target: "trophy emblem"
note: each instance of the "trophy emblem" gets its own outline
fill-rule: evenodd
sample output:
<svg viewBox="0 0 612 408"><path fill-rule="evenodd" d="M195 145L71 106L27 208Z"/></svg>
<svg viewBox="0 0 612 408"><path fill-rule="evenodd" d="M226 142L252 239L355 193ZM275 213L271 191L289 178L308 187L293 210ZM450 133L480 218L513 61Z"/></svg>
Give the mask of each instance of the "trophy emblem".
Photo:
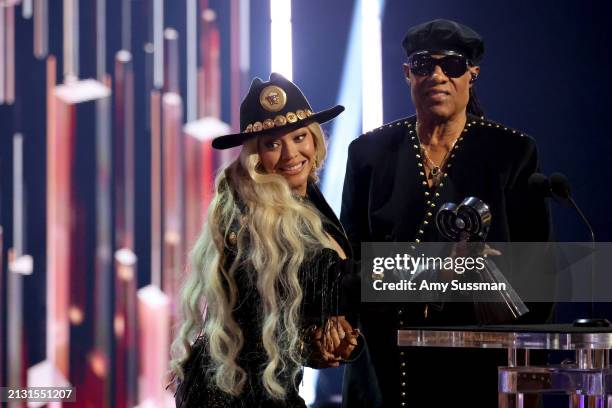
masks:
<svg viewBox="0 0 612 408"><path fill-rule="evenodd" d="M436 226L441 235L450 241L456 242L457 247L462 246L467 249L467 253L471 256L482 256L492 217L489 206L481 200L475 197L467 197L458 206L454 203L444 203L436 215ZM525 304L490 257L484 256L484 269L473 272L465 278L473 282L487 282L505 288L482 297L478 294L473 295L474 308L480 323L501 323L516 319L529 311ZM467 247L466 242L474 242Z"/></svg>

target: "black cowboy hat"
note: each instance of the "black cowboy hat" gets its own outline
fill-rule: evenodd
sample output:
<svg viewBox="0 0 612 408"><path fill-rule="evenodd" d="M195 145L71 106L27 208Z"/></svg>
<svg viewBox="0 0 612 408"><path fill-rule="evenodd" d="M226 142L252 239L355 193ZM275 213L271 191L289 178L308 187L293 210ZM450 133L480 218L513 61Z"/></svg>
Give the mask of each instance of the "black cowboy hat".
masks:
<svg viewBox="0 0 612 408"><path fill-rule="evenodd" d="M240 107L240 126L241 132L217 137L211 142L214 149L225 149L241 145L247 140L262 135L280 130L287 132L313 122L324 123L339 115L344 110L343 106L338 105L326 110L314 113L309 103L299 88L293 83L277 73L271 73L268 82L264 82L259 78L254 78L249 90Z"/></svg>

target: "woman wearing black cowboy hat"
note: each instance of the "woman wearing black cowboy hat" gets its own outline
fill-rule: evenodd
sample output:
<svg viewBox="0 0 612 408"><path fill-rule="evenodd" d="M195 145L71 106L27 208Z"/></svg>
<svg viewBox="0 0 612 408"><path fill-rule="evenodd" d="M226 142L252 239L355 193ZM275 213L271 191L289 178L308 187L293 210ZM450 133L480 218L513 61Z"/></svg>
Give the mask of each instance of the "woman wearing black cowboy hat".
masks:
<svg viewBox="0 0 612 408"><path fill-rule="evenodd" d="M240 154L216 179L216 196L209 206L207 222L191 254L192 270L183 290L182 301L184 321L172 347L176 357L171 367L180 382L176 396L177 406L252 407L306 407L297 390L303 365L331 367L350 357L358 345L358 334L345 317L349 301L340 289L349 274L350 246L338 220L315 185L326 151L320 124L330 120L345 110L340 105L314 114L299 87L278 74L272 74L266 83L255 77L241 107L241 132L216 138L212 147L223 149L243 145Z"/></svg>

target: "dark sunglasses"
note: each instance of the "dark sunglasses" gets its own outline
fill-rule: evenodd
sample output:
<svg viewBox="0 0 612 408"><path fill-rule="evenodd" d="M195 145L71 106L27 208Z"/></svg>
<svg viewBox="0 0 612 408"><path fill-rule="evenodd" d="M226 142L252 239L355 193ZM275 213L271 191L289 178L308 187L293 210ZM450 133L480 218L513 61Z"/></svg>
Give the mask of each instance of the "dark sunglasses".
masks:
<svg viewBox="0 0 612 408"><path fill-rule="evenodd" d="M434 72L436 64L440 67L445 75L450 78L457 78L462 76L472 64L467 58L459 54L450 54L446 55L441 58L434 58L430 53L419 53L411 56L408 60L408 65L412 74L420 76L429 76Z"/></svg>

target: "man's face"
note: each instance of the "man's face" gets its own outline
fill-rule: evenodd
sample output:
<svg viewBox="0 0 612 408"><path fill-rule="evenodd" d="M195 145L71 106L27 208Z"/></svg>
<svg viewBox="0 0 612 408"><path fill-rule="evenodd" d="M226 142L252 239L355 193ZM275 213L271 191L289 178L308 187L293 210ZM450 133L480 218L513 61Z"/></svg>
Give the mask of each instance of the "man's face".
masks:
<svg viewBox="0 0 612 408"><path fill-rule="evenodd" d="M405 75L409 80L411 88L411 96L417 111L420 115L432 116L439 120L447 120L458 114L465 112L469 99L469 91L472 85L471 81L473 73L477 75L479 71L479 67L471 66L459 77L451 77L445 74L439 65L434 65L433 71L429 74L422 75L414 74L410 69L408 64L404 64ZM442 59L445 55L437 54L432 54L431 57L436 60Z"/></svg>

